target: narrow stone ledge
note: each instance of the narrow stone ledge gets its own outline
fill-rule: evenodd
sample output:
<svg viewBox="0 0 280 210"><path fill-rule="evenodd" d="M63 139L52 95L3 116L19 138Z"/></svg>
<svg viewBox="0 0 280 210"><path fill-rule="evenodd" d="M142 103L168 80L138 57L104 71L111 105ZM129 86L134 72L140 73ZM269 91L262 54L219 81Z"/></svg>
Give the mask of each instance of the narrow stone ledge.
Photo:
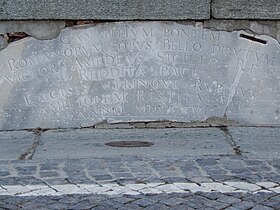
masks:
<svg viewBox="0 0 280 210"><path fill-rule="evenodd" d="M113 20L152 19L164 20L169 19L177 20L184 19L210 19L210 0L196 0L195 3L191 0L176 0L172 1L166 0L139 0L135 1L123 0L94 0L90 1L82 0L73 1L67 0L60 1L52 0L48 1L38 0L17 0L11 1L5 0L1 0L0 18L3 20L36 20L57 19L55 20L86 19Z"/></svg>
<svg viewBox="0 0 280 210"><path fill-rule="evenodd" d="M271 0L267 1L265 0L253 0L249 1L245 0L213 0L211 5L212 9L212 17L220 19L265 19L267 20L272 19L280 19L280 2L277 0Z"/></svg>

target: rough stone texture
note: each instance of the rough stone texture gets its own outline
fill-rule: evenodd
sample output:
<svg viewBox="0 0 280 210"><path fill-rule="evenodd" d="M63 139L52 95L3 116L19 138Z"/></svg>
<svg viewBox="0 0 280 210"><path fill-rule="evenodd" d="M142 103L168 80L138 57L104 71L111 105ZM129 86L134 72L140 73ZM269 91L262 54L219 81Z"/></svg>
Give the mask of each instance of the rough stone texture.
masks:
<svg viewBox="0 0 280 210"><path fill-rule="evenodd" d="M7 41L4 37L0 36L0 50L4 49L7 45L8 47L8 42Z"/></svg>
<svg viewBox="0 0 280 210"><path fill-rule="evenodd" d="M237 146L239 146L242 152L247 154L247 155L255 158L259 157L260 158L275 158L280 155L279 154L280 148L280 144L279 137L280 133L279 129L271 128L246 128L234 127L230 127L229 130L232 136L235 141Z"/></svg>
<svg viewBox="0 0 280 210"><path fill-rule="evenodd" d="M158 130L151 129L145 130L99 130L87 129L67 131L48 131L44 133L33 157L35 159L72 158L101 157L124 156L132 156L136 155L141 156L153 157L197 155L202 154L206 155L229 154L234 154L230 144L226 141L222 131L214 128L204 129L174 129L166 131L162 129ZM113 141L146 141L154 143L154 145L149 147L131 148L111 147L104 144ZM172 146L172 150L170 150L171 144Z"/></svg>
<svg viewBox="0 0 280 210"><path fill-rule="evenodd" d="M267 36L257 36L256 41L251 35L241 31L233 32L212 31L207 29L168 22L163 23L155 22L128 22L124 23L110 23L64 29L57 38L49 41L41 41L29 38L13 43L0 52L1 79L0 129L16 129L41 127L46 128L60 128L90 126L100 121L117 122L129 121L170 120L187 122L198 121L204 121L213 117L219 119L226 117L230 120L235 120L241 124L260 125L279 125L280 119L279 73L278 69L280 65L279 52L279 45L277 41Z"/></svg>
<svg viewBox="0 0 280 210"><path fill-rule="evenodd" d="M12 20L17 19L21 20L26 19L34 19L38 20L47 19L90 19L117 20L152 19L171 19L175 20L182 19L208 19L210 16L210 0L197 0L194 4L192 0L176 0L172 1L166 0L138 0L134 1L126 0L106 0L102 1L98 0L91 1L81 0L76 1L66 0L61 1L51 0L52 1L22 0L11 1L5 0L1 0L0 19L7 20Z"/></svg>
<svg viewBox="0 0 280 210"><path fill-rule="evenodd" d="M58 36L60 32L65 26L65 22L63 21L0 21L0 34L3 34L15 32L24 32L29 35L32 36L37 39L52 39Z"/></svg>
<svg viewBox="0 0 280 210"><path fill-rule="evenodd" d="M243 0L213 0L211 5L212 9L212 14L211 14L214 18L227 19L279 19L280 17L280 2L277 0L249 0L251 1Z"/></svg>
<svg viewBox="0 0 280 210"><path fill-rule="evenodd" d="M35 137L34 133L25 131L15 131L11 132L0 132L0 145L1 143L0 152L0 159L5 160L12 160L19 159L21 155L27 151L32 145L33 141Z"/></svg>

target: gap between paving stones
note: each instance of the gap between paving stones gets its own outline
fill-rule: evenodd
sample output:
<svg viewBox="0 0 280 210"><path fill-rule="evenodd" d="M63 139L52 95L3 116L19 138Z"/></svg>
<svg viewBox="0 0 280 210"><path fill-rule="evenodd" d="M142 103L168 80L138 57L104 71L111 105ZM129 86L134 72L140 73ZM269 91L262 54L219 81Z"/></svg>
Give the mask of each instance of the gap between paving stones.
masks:
<svg viewBox="0 0 280 210"><path fill-rule="evenodd" d="M224 126L225 127L220 127L220 129L224 132L226 140L228 140L232 147L233 147L233 151L234 150L236 155L242 155L242 153L239 146L237 146L237 144L235 142L233 137L228 129L228 127Z"/></svg>
<svg viewBox="0 0 280 210"><path fill-rule="evenodd" d="M35 135L33 143L30 148L28 148L26 152L20 155L19 159L22 160L32 159L33 156L37 147L39 144L40 139L43 131L41 130L43 129L36 129L34 132Z"/></svg>

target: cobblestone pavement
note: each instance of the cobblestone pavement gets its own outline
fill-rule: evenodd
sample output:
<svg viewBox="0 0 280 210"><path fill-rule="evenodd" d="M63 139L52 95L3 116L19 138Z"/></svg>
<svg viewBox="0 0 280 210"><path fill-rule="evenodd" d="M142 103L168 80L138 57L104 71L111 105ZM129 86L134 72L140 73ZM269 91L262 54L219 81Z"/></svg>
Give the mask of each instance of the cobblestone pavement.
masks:
<svg viewBox="0 0 280 210"><path fill-rule="evenodd" d="M236 146L236 142L232 142L232 147L238 148L241 152L217 155L205 154L188 156L176 155L152 157L148 155L113 156L79 158L44 159L28 158L28 160L0 160L0 209L233 209L251 209L255 210L280 209L280 157L276 155L274 146L274 155L268 158L263 155L258 158L255 154L245 153L243 148ZM263 148L269 148L264 141ZM248 143L245 148L251 148Z"/></svg>

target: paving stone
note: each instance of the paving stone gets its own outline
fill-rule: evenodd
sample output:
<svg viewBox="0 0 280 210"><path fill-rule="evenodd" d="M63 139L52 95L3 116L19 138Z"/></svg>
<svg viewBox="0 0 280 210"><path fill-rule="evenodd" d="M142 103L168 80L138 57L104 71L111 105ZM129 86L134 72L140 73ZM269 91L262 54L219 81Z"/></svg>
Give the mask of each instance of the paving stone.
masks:
<svg viewBox="0 0 280 210"><path fill-rule="evenodd" d="M175 183L173 184L177 186L181 189L193 192L210 192L211 190L211 189L203 187L204 186L199 186L198 184L194 183Z"/></svg>
<svg viewBox="0 0 280 210"><path fill-rule="evenodd" d="M59 192L61 192L67 194L87 194L90 192L85 189L81 188L76 185L70 184L66 184L68 185L54 185L53 188L57 190Z"/></svg>
<svg viewBox="0 0 280 210"><path fill-rule="evenodd" d="M272 188L277 186L279 184L277 184L273 182L257 182L256 184L262 187L267 188Z"/></svg>
<svg viewBox="0 0 280 210"><path fill-rule="evenodd" d="M32 191L30 192L24 193L18 196L57 196L62 195L61 193L57 192L54 190L46 186L42 187L39 188L41 189L32 189ZM28 187L27 187L27 188L31 189Z"/></svg>
<svg viewBox="0 0 280 210"><path fill-rule="evenodd" d="M10 172L8 171L0 171L0 177L9 176L10 174Z"/></svg>
<svg viewBox="0 0 280 210"><path fill-rule="evenodd" d="M242 199L244 201L248 201L253 202L257 204L261 204L267 200L268 198L272 196L272 194L270 193L255 193L253 194L245 194Z"/></svg>
<svg viewBox="0 0 280 210"><path fill-rule="evenodd" d="M129 203L133 203L131 202L135 200L134 198L130 198L123 196L122 196L120 197L115 198L115 201L123 204Z"/></svg>
<svg viewBox="0 0 280 210"><path fill-rule="evenodd" d="M228 192L234 191L236 188L228 186L229 185L225 185L221 183L201 183L201 187L202 186L210 191Z"/></svg>
<svg viewBox="0 0 280 210"><path fill-rule="evenodd" d="M108 174L103 174L105 175L95 175L93 176L97 182L98 181L111 180L113 180L113 177L112 176Z"/></svg>
<svg viewBox="0 0 280 210"><path fill-rule="evenodd" d="M178 182L181 183L187 182L186 178L180 177L168 177L166 178L162 178L166 183L170 184Z"/></svg>
<svg viewBox="0 0 280 210"><path fill-rule="evenodd" d="M231 204L231 205L236 203L240 203L242 200L238 198L236 198L232 196L228 195L222 195L224 194L220 195L218 199L216 200L223 203Z"/></svg>
<svg viewBox="0 0 280 210"><path fill-rule="evenodd" d="M171 197L173 198L168 198L170 199L159 201L162 203L166 204L168 206L176 206L184 203L185 199L181 198Z"/></svg>
<svg viewBox="0 0 280 210"><path fill-rule="evenodd" d="M149 210L153 210L160 209L167 210L171 208L169 207L164 204L158 203L154 203L156 204L152 204L146 208L145 209Z"/></svg>
<svg viewBox="0 0 280 210"><path fill-rule="evenodd" d="M39 176L43 178L50 177L59 177L60 175L58 172L54 171L49 171L47 172L42 172L38 173L41 175Z"/></svg>
<svg viewBox="0 0 280 210"><path fill-rule="evenodd" d="M117 178L133 178L133 175L130 173L113 173L113 175Z"/></svg>
<svg viewBox="0 0 280 210"><path fill-rule="evenodd" d="M18 184L27 185L31 185L44 184L43 181L33 176L22 176L24 177L20 177L16 178L16 183Z"/></svg>
<svg viewBox="0 0 280 210"><path fill-rule="evenodd" d="M272 208L276 209L280 207L280 195L278 192L278 195L274 196L273 196L263 203L264 205Z"/></svg>
<svg viewBox="0 0 280 210"><path fill-rule="evenodd" d="M133 204L135 204L141 207L146 207L150 205L155 203L155 201L150 199L145 198L141 198L143 199L140 199L136 201L133 202Z"/></svg>
<svg viewBox="0 0 280 210"><path fill-rule="evenodd" d="M251 209L254 210L274 210L271 208L266 206L260 205L256 205L256 206Z"/></svg>
<svg viewBox="0 0 280 210"><path fill-rule="evenodd" d="M72 209L82 210L87 209L89 209L93 207L93 206L90 201L86 200L81 200L83 201L78 201L80 202L75 205L71 206Z"/></svg>
<svg viewBox="0 0 280 210"><path fill-rule="evenodd" d="M133 190L139 190L145 188L146 188L149 186L145 184L126 184L125 186Z"/></svg>
<svg viewBox="0 0 280 210"><path fill-rule="evenodd" d="M163 191L156 188L149 187L149 188L140 189L138 190L140 193L147 194L156 194L164 192Z"/></svg>
<svg viewBox="0 0 280 210"><path fill-rule="evenodd" d="M67 184L68 183L67 179L63 178L51 178L49 179L44 179L44 181L50 185L60 185Z"/></svg>
<svg viewBox="0 0 280 210"><path fill-rule="evenodd" d="M168 193L172 193L174 192L181 193L185 191L181 189L174 184L165 184L163 185L157 186L156 189L158 189L162 191Z"/></svg>
<svg viewBox="0 0 280 210"><path fill-rule="evenodd" d="M59 168L59 163L42 163L44 164L40 164L40 171L45 171L54 170L58 170Z"/></svg>
<svg viewBox="0 0 280 210"><path fill-rule="evenodd" d="M198 164L203 166L210 165L210 166L215 165L218 163L216 159L212 159L211 158L207 159L199 159L195 161L198 163Z"/></svg>
<svg viewBox="0 0 280 210"><path fill-rule="evenodd" d="M268 189L274 191L272 192L280 193L280 187L274 187L276 188L272 188Z"/></svg>
<svg viewBox="0 0 280 210"><path fill-rule="evenodd" d="M228 207L224 209L226 210L241 210L237 208L230 206L232 207Z"/></svg>
<svg viewBox="0 0 280 210"><path fill-rule="evenodd" d="M262 188L258 186L257 185L248 183L240 182L225 182L226 185L239 189L244 190L248 190L253 192L254 191L260 190Z"/></svg>
<svg viewBox="0 0 280 210"><path fill-rule="evenodd" d="M6 189L9 194L13 195L25 193L30 192L31 190L24 186L16 185L15 186L9 185L4 185L3 187Z"/></svg>
<svg viewBox="0 0 280 210"><path fill-rule="evenodd" d="M142 210L143 208L135 204L126 204L125 206L118 208L121 210L127 210L132 209L135 210L133 209L138 210Z"/></svg>
<svg viewBox="0 0 280 210"><path fill-rule="evenodd" d="M256 204L254 202L246 201L241 201L241 202L233 204L233 208L234 207L241 210L246 210L251 208L255 206Z"/></svg>

